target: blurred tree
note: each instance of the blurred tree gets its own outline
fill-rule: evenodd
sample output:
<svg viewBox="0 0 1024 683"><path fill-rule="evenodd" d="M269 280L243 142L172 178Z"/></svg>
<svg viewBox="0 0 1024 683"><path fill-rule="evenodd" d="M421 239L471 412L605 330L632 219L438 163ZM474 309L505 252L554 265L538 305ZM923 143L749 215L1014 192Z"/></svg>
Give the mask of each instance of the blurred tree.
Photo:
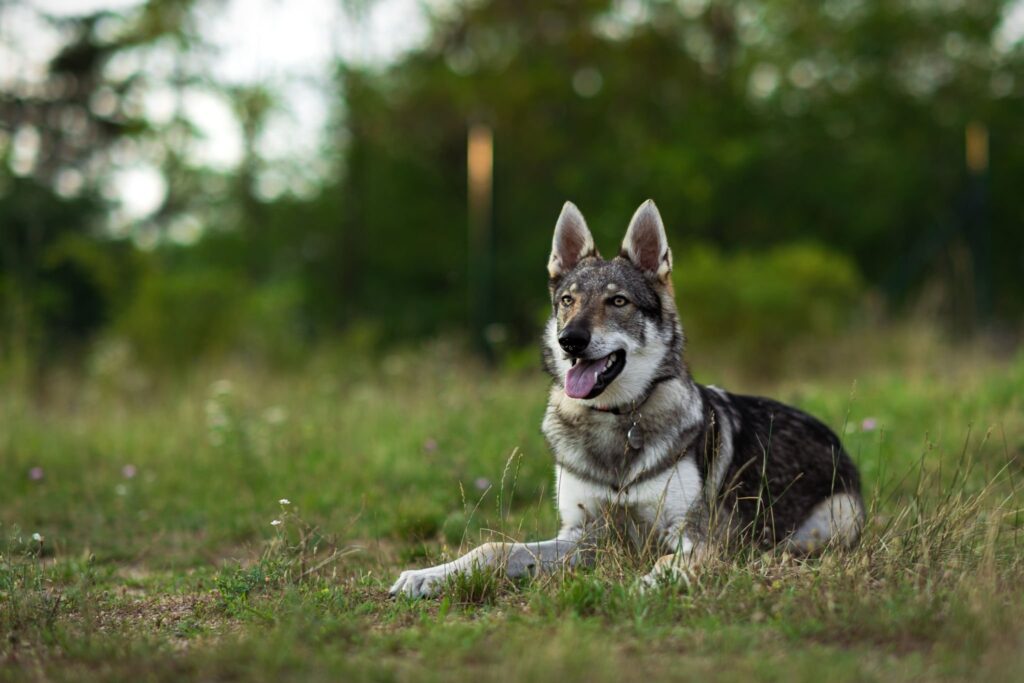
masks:
<svg viewBox="0 0 1024 683"><path fill-rule="evenodd" d="M1007 142L1014 134L1000 121L1004 116L1019 120L1024 111L1019 85L1024 74L1021 47L1002 44L999 29L1012 2L894 3L823 3L817 11L795 11L789 2L767 2L753 17L757 25L767 27L763 38L750 46L751 81L773 153L752 169L754 185L773 185L767 179L787 179L787 189L750 208L779 219L768 240L811 234L852 255L866 275L896 299L905 299L924 279L939 279L953 301L958 290L974 288L976 279L999 278L1003 314L1020 314L1020 257L1024 241L1012 221L999 220L983 225L962 210L973 185L964 161L964 129L973 121L991 121L993 140L999 139L1000 183L1013 183L1022 171L1020 154ZM971 250L973 279L954 278L944 264L968 242L975 243L977 230L991 231L1001 258L993 262L984 249ZM991 194L999 212L1020 210L1019 194L1004 190ZM775 86L757 90L767 73Z"/></svg>
<svg viewBox="0 0 1024 683"><path fill-rule="evenodd" d="M382 315L404 329L428 329L460 318L465 286L465 132L468 122L484 120L495 128L495 220L499 270L493 317L518 332L536 329L537 294L553 218L565 197L580 204L604 250L615 249L631 210L646 196L657 198L678 249L688 241L705 241L734 250L758 248L781 242L813 240L852 257L869 281L902 295L898 282L919 283L941 269L942 258L926 258L922 268L908 264L957 221L957 199L968 187L962 149L964 125L977 118L992 122L993 140L1011 140L1010 121L1022 119L1024 64L1020 47L996 45L1006 2L717 2L492 0L457 4L436 12L427 44L384 71L348 68L340 72L348 133L340 225L323 257L323 287L345 293L344 315ZM1022 235L1016 226L1023 200L1005 184L1024 172L1019 153L1000 144L1000 182L993 181L992 236L1003 312L1020 312Z"/></svg>
<svg viewBox="0 0 1024 683"><path fill-rule="evenodd" d="M0 91L0 136L10 144L0 146L0 317L3 323L0 348L33 349L41 358L57 344L76 346L110 318L131 293L132 276L140 264L128 243L109 234L109 188L116 183L114 157L138 155L139 148L155 137L155 130L143 115L142 98L150 84L144 71L144 57L152 51L167 48L178 53L196 46L196 35L190 21L194 0L151 0L127 16L104 11L73 18L42 17L68 38L49 61L43 76L10 79ZM0 6L0 17L15 10L33 10L26 2L7 3Z"/></svg>
<svg viewBox="0 0 1024 683"><path fill-rule="evenodd" d="M1010 0L834 1L812 4L780 0L492 0L429 4L431 30L424 44L388 66L338 63L334 137L323 144L333 174L313 196L268 191L267 178L296 171L261 159L260 144L266 122L284 104L267 84L223 87L203 72L196 0L149 0L133 10L62 20L67 39L41 80L10 83L0 91L0 298L6 330L46 338L85 337L109 318L154 360L184 363L208 346L226 348L244 338L285 357L313 337L371 321L380 340L434 332L467 324L466 130L477 121L494 129L495 287L489 314L495 338L522 342L535 334L546 305L542 280L553 220L567 197L580 204L605 254L614 253L633 208L646 197L655 197L667 221L679 265L696 271L678 274L683 303L722 334L737 334L710 309L725 301L739 315L788 321L766 326L775 345L782 329L831 329L863 283L884 288L894 302L912 301L924 282L939 283L949 302L986 272L997 313L1019 317L1024 299L1024 201L1015 184L1024 172L1024 149L1010 143L1024 114L1024 49L1000 33ZM156 248L143 260L108 247L114 209L107 197L122 158L146 158L163 175L163 199L154 212L129 226L135 241ZM195 160L202 141L184 102L197 89L229 103L243 136L243 159L232 172L208 168ZM963 159L964 127L973 120L985 124L992 144L990 173L970 181ZM175 96L169 120L146 119L144 98L157 85ZM113 273L140 272L137 292L122 279L123 304L103 286ZM174 66L156 85L146 55L159 55ZM790 295L828 298L821 306L792 307ZM366 16L370 0L346 0L349 14ZM721 296L710 285L722 271Z"/></svg>

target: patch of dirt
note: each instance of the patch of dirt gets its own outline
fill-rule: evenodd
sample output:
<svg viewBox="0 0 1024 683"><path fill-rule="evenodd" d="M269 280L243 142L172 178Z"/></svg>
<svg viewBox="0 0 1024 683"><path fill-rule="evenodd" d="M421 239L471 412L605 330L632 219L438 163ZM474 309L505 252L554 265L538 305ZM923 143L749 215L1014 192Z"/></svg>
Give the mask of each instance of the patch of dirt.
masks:
<svg viewBox="0 0 1024 683"><path fill-rule="evenodd" d="M816 634L805 638L805 642L813 642L846 650L858 650L866 648L886 652L895 656L901 657L915 653L929 654L935 646L935 639L919 635L906 633L893 636L883 636L876 633L859 633L855 630L841 632Z"/></svg>
<svg viewBox="0 0 1024 683"><path fill-rule="evenodd" d="M216 604L216 596L211 594L167 594L151 597L142 597L129 594L100 607L83 619L89 622L90 627L102 632L114 632L127 630L152 634L163 633L175 636L167 641L176 649L183 650L198 640L206 640L226 632L232 624L220 611Z"/></svg>

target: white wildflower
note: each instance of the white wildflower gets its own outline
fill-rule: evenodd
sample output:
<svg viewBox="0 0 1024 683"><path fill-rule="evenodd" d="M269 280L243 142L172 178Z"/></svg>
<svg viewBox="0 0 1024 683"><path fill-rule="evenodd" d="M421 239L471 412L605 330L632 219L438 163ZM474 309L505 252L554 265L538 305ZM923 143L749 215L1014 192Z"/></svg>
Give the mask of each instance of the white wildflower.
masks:
<svg viewBox="0 0 1024 683"><path fill-rule="evenodd" d="M278 501L280 505L285 506L289 505L291 504L290 500L286 498L283 498Z"/></svg>
<svg viewBox="0 0 1024 683"><path fill-rule="evenodd" d="M228 416L222 403L214 399L211 399L206 402L205 409L209 429L218 429L226 427L228 423Z"/></svg>
<svg viewBox="0 0 1024 683"><path fill-rule="evenodd" d="M226 396L231 394L233 390L233 385L231 381L226 379L221 379L212 383L210 387L210 392L216 396Z"/></svg>
<svg viewBox="0 0 1024 683"><path fill-rule="evenodd" d="M282 521L279 519L276 519L272 520L271 525L276 527L282 525Z"/></svg>
<svg viewBox="0 0 1024 683"><path fill-rule="evenodd" d="M38 543L42 543L44 539L44 537L38 532L36 532L32 534L32 540Z"/></svg>
<svg viewBox="0 0 1024 683"><path fill-rule="evenodd" d="M271 425L279 425L285 422L288 417L288 411L283 407L278 405L276 406L272 406L266 409L263 414L264 421Z"/></svg>

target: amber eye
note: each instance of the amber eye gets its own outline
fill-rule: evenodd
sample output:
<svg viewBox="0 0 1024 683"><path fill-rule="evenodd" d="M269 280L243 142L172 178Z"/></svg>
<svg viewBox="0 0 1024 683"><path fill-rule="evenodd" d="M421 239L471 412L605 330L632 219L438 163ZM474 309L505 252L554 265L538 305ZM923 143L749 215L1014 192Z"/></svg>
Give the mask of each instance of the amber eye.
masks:
<svg viewBox="0 0 1024 683"><path fill-rule="evenodd" d="M626 305L629 301L623 296L619 295L611 299L611 304L617 307L622 307Z"/></svg>
<svg viewBox="0 0 1024 683"><path fill-rule="evenodd" d="M561 301L562 305L567 307L572 305L574 299L569 295L565 295L561 297Z"/></svg>

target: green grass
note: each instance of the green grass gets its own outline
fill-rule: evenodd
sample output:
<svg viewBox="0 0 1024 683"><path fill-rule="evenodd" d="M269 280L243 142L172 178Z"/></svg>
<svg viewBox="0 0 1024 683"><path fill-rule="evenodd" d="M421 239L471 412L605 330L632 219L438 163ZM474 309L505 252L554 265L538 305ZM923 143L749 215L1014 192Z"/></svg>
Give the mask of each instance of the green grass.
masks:
<svg viewBox="0 0 1024 683"><path fill-rule="evenodd" d="M803 562L780 554L749 554L704 566L689 588L669 586L641 596L629 588L651 560L608 546L594 568L517 583L486 573L453 580L439 601L389 600L385 591L401 569L435 563L490 537L549 538L557 527L552 501L550 460L539 431L547 382L537 373L493 373L459 366L460 352L439 344L418 352L393 355L376 362L323 354L301 371L277 375L227 363L183 377L154 380L124 362L95 362L84 375L51 371L43 382L6 381L0 404L0 680L556 680L560 681L685 680L1014 680L1024 674L1024 491L1024 355L1001 362L963 351L886 355L865 373L840 362L811 378L788 374L785 382L755 382L708 371L698 377L740 390L770 393L816 413L840 433L863 472L872 521L858 550Z"/></svg>

